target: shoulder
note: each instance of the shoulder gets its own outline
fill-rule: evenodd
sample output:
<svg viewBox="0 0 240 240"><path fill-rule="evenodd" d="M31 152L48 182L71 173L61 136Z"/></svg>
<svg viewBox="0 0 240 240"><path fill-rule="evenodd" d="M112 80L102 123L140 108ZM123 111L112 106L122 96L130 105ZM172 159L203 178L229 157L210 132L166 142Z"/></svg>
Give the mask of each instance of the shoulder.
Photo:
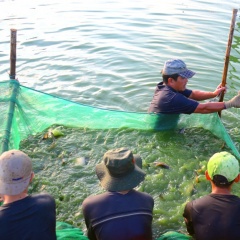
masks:
<svg viewBox="0 0 240 240"><path fill-rule="evenodd" d="M139 197L146 199L153 200L153 197L149 194L145 192L135 191L137 190L132 190L132 194L134 194L138 196Z"/></svg>
<svg viewBox="0 0 240 240"><path fill-rule="evenodd" d="M131 201L139 204L139 206L145 206L149 208L153 208L154 205L154 201L153 197L149 194L145 192L135 191L137 190L132 190L129 195L129 199L127 200L131 199Z"/></svg>
<svg viewBox="0 0 240 240"><path fill-rule="evenodd" d="M211 197L210 195L206 195L201 197L188 202L185 206L185 209L190 209L194 206L207 202L210 202L208 201L212 198Z"/></svg>
<svg viewBox="0 0 240 240"><path fill-rule="evenodd" d="M49 203L47 204L51 203L55 203L55 201L53 197L50 194L44 193L40 194L38 194L29 196L30 201L34 201L40 204L40 203L42 204L46 203L44 204Z"/></svg>
<svg viewBox="0 0 240 240"><path fill-rule="evenodd" d="M83 207L93 204L100 203L106 201L109 197L109 192L106 192L101 194L95 195L91 195L89 196L83 201L82 206Z"/></svg>
<svg viewBox="0 0 240 240"><path fill-rule="evenodd" d="M186 97L189 98L190 94L191 96L192 90L188 89L183 90L185 91L179 92L180 93Z"/></svg>

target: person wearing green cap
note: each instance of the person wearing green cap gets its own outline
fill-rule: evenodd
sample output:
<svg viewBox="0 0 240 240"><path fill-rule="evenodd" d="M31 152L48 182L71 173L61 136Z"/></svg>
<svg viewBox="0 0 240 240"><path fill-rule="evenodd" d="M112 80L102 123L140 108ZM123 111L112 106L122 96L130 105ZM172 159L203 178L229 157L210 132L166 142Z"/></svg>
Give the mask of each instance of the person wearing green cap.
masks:
<svg viewBox="0 0 240 240"><path fill-rule="evenodd" d="M152 223L154 200L149 194L135 190L134 188L138 186L145 179L145 173L141 168L142 164L142 160L139 155L133 154L128 148L117 148L106 152L103 157L103 161L96 166L96 173L101 185L106 191L104 193L86 198L83 202L82 207L83 214L87 228L87 235L90 240L152 240Z"/></svg>
<svg viewBox="0 0 240 240"><path fill-rule="evenodd" d="M212 99L218 96L222 93L226 91L226 87L221 86L221 84L213 91L208 91L192 90L187 88L188 79L192 78L195 74L195 72L187 68L186 64L180 59L171 59L166 61L163 68L161 72L162 74L163 81L157 84L152 100L149 107L148 112L150 113L177 114L187 114L198 113L205 114L209 113L218 112L225 109L232 108L240 108L240 90L237 95L228 101L222 102L217 101L213 102L198 102L205 100Z"/></svg>
<svg viewBox="0 0 240 240"><path fill-rule="evenodd" d="M208 160L207 169L205 173L206 178L211 184L212 190L211 194L202 197L187 203L185 207L183 215L186 225L188 233L197 240L240 240L240 198L237 196L231 193L232 186L234 182L238 183L240 179L239 170L239 161L231 154L225 151L223 152L216 153Z"/></svg>

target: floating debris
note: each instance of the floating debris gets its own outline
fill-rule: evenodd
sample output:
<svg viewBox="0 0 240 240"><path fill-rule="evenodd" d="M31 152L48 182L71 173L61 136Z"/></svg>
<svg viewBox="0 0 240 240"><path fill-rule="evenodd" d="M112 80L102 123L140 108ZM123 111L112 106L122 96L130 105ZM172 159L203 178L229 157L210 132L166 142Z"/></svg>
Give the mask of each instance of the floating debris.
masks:
<svg viewBox="0 0 240 240"><path fill-rule="evenodd" d="M166 169L170 169L170 168L166 163L162 162L154 162L154 163L156 167L160 167Z"/></svg>
<svg viewBox="0 0 240 240"><path fill-rule="evenodd" d="M184 134L185 130L185 128L183 128L179 130L180 135L181 134Z"/></svg>
<svg viewBox="0 0 240 240"><path fill-rule="evenodd" d="M52 132L50 131L49 131L45 133L44 134L42 138L42 140L50 139L54 138L54 136Z"/></svg>
<svg viewBox="0 0 240 240"><path fill-rule="evenodd" d="M202 167L200 168L199 169L194 171L197 176L200 174L205 173L206 169L206 166L202 165L204 166L200 166Z"/></svg>
<svg viewBox="0 0 240 240"><path fill-rule="evenodd" d="M62 166L66 165L66 161L63 159L62 158L61 164Z"/></svg>
<svg viewBox="0 0 240 240"><path fill-rule="evenodd" d="M54 137L57 138L65 135L63 133L59 128L58 126L57 128L56 128L51 131Z"/></svg>
<svg viewBox="0 0 240 240"><path fill-rule="evenodd" d="M198 183L199 183L206 180L205 175L201 175L197 176L195 180L197 184Z"/></svg>
<svg viewBox="0 0 240 240"><path fill-rule="evenodd" d="M159 194L159 199L163 201L165 201L164 194L162 193Z"/></svg>
<svg viewBox="0 0 240 240"><path fill-rule="evenodd" d="M75 165L83 166L88 164L89 160L89 158L87 157L78 157L80 158L76 158L75 163Z"/></svg>
<svg viewBox="0 0 240 240"><path fill-rule="evenodd" d="M47 130L49 131L45 133L44 134L42 140L51 139L60 138L58 137L64 136L64 134L60 129L59 127L56 128Z"/></svg>

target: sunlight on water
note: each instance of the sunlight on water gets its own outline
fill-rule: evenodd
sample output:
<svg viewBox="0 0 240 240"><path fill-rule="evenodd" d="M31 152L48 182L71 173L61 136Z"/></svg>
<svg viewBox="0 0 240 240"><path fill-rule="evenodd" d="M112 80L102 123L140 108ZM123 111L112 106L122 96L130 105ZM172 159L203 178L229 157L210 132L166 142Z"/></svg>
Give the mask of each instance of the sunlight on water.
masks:
<svg viewBox="0 0 240 240"><path fill-rule="evenodd" d="M0 82L8 79L10 51L10 28L17 28L17 77L22 85L78 102L99 107L128 111L147 112L156 84L161 80L160 70L167 59L174 57L182 58L186 62L188 67L197 73L188 83L189 88L212 91L221 81L233 8L239 8L239 0L185 0L181 1L173 0L164 1L146 0L123 1L109 0L68 1L64 0L35 1L19 0L1 0L0 5L1 20L0 29ZM56 198L58 219L85 228L81 212L81 203L85 197L102 191L94 174L94 167L106 150L116 147L127 146L144 158L144 169L147 173L146 180L139 189L148 192L154 196L155 203L154 218L154 237L167 230L172 229L186 231L182 219L182 210L186 201L208 193L209 185L204 181L196 183L196 171L201 176L208 157L223 148L222 141L203 129L192 129L182 135L175 132L161 133L123 129L104 131L62 129L67 136L57 140L57 145L52 145L51 140L41 141L42 133L21 142L21 148L33 157L36 176L31 191L48 191ZM225 99L233 97L240 89L240 22L238 13L231 53L227 82L228 88ZM240 112L237 108L223 111L222 120L238 149L240 149L240 127L239 122ZM170 170L157 168L152 164L156 161L163 161L170 165ZM84 159L88 161L85 167L78 163ZM239 194L237 186L235 190Z"/></svg>

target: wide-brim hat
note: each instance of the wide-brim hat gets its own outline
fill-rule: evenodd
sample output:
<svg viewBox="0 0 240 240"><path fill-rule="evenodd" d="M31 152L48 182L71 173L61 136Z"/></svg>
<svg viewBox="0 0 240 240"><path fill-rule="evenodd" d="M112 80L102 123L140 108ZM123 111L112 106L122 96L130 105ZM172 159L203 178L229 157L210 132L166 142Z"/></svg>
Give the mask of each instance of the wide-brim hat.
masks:
<svg viewBox="0 0 240 240"><path fill-rule="evenodd" d="M132 189L139 185L143 181L145 177L145 172L141 169L142 165L142 160L140 156L131 152L131 151L126 148L117 148L119 149L109 150L104 154L102 162L96 166L96 172L97 176L100 181L103 188L108 191L114 191L118 192Z"/></svg>
<svg viewBox="0 0 240 240"><path fill-rule="evenodd" d="M162 74L165 75L172 75L177 74L184 78L192 78L196 73L193 71L188 69L186 65L182 60L178 59L172 59L167 61L166 61L162 70Z"/></svg>
<svg viewBox="0 0 240 240"><path fill-rule="evenodd" d="M28 186L30 181L32 170L32 165L31 160L26 154L21 151L17 150L11 150L4 152L0 157L0 194L5 195L16 195L24 191Z"/></svg>

